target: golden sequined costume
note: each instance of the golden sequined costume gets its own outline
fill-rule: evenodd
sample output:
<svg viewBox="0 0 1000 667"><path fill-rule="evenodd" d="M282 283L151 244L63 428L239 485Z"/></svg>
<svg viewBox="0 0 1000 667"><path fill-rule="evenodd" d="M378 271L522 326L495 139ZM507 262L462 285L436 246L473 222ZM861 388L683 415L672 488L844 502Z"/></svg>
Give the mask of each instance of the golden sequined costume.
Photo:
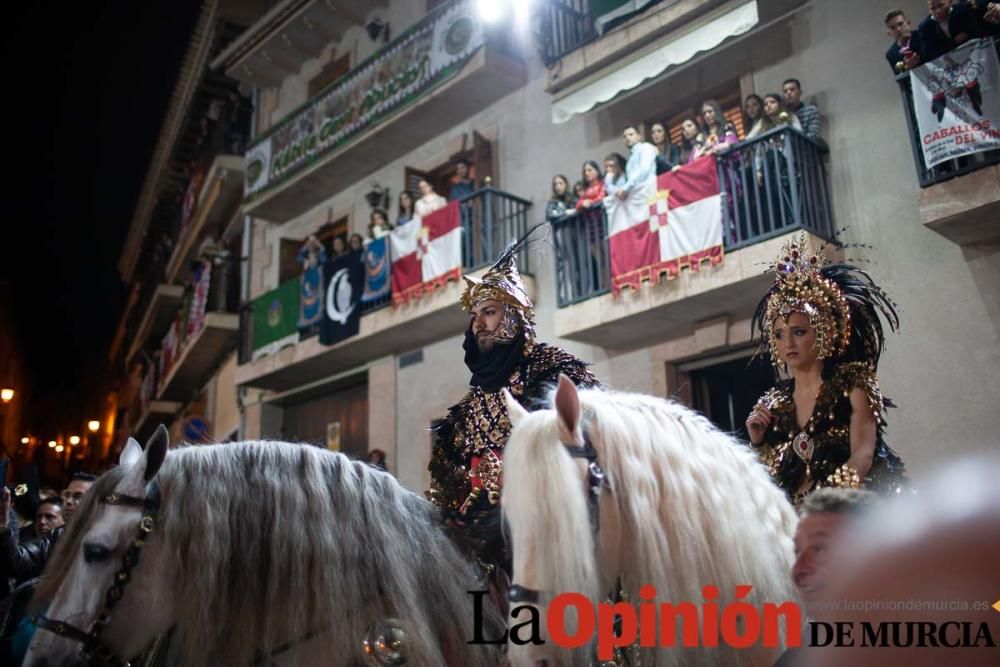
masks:
<svg viewBox="0 0 1000 667"><path fill-rule="evenodd" d="M847 262L832 263L820 252L812 255L806 250L804 236L786 245L774 266L775 282L758 306L752 321L761 338L761 351L769 354L778 372L782 364L776 353L775 321L788 319L793 312L805 314L816 333L817 356L824 361L822 385L813 412L804 428L799 428L793 396L794 380L781 381L757 402L772 412L773 420L757 450L776 482L797 505L811 491L822 486L865 488L887 493L900 491L906 483L902 459L885 443L886 410L894 405L880 393L876 367L885 343L880 314L894 331L899 321L892 303L866 272ZM851 456L850 429L852 411L850 393L860 388L876 421L876 444L871 467L863 480L847 463Z"/></svg>
<svg viewBox="0 0 1000 667"><path fill-rule="evenodd" d="M501 320L492 335L497 345L488 353L479 352L470 326L465 337L466 364L473 373L470 390L434 428L434 440L430 464L431 484L428 496L437 505L469 550L488 571L509 569L509 559L504 548L499 507L503 468L503 452L511 427L502 390L506 388L521 405L531 411L557 381L560 373L565 374L580 387L596 387L598 382L585 363L560 348L535 342L533 306L516 267L517 251L523 248L523 240L511 245L481 279L466 277L467 286L460 302L467 311L487 300L498 301L504 310Z"/></svg>

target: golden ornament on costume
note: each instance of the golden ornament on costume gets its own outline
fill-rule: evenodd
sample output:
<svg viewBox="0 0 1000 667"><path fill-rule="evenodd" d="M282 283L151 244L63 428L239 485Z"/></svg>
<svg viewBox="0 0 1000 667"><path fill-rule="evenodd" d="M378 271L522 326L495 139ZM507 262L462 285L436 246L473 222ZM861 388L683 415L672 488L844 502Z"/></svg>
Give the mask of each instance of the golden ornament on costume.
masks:
<svg viewBox="0 0 1000 667"><path fill-rule="evenodd" d="M526 337L529 341L534 339L534 308L523 281L516 266L517 249L512 245L481 278L465 275L466 288L461 297L462 308L467 312L485 300L497 300L505 306L505 316L494 336L500 340L509 342L516 336L518 328L523 329Z"/></svg>
<svg viewBox="0 0 1000 667"><path fill-rule="evenodd" d="M776 288L767 301L764 327L773 362L777 365L780 361L776 355L775 323L780 316L785 323L793 313L801 313L807 316L816 334L817 353L821 359L842 354L850 343L851 313L848 302L837 285L822 275L821 269L830 262L821 255L807 253L804 233L798 240L789 241L782 249L782 253L774 268Z"/></svg>

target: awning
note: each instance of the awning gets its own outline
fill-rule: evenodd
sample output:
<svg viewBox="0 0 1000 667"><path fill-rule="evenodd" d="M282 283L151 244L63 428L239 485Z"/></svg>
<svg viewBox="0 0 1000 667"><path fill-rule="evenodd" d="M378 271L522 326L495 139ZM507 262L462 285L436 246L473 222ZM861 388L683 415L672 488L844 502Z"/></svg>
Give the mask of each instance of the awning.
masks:
<svg viewBox="0 0 1000 667"><path fill-rule="evenodd" d="M605 70L594 80L587 82L552 103L552 123L564 123L577 114L584 113L662 73L670 67L685 63L699 53L711 50L729 38L743 34L752 29L759 21L757 0L739 0L728 4L697 21L666 36L666 43L662 42L628 62L613 65Z"/></svg>

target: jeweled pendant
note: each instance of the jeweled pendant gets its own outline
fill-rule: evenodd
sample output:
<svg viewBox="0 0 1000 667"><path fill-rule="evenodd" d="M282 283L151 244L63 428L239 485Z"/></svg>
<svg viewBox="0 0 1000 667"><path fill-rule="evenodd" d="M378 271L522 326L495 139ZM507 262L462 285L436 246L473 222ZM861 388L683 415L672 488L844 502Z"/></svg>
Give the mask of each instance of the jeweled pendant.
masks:
<svg viewBox="0 0 1000 667"><path fill-rule="evenodd" d="M806 432L801 432L793 439L792 447L795 452L801 459L807 463L811 460L814 450L814 442Z"/></svg>

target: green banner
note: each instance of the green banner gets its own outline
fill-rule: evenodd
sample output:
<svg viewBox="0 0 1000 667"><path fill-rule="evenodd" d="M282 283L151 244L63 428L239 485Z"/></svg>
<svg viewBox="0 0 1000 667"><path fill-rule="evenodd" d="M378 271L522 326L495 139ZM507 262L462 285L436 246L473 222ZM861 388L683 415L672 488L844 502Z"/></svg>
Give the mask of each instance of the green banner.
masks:
<svg viewBox="0 0 1000 667"><path fill-rule="evenodd" d="M277 288L258 297L253 303L253 347L255 351L286 338L298 334L299 296L299 278L297 277L284 283Z"/></svg>
<svg viewBox="0 0 1000 667"><path fill-rule="evenodd" d="M469 0L457 0L442 5L368 59L254 140L246 154L245 199L250 200L259 193L297 175L321 158L368 130L458 73L463 65L485 42L485 36L475 10Z"/></svg>

